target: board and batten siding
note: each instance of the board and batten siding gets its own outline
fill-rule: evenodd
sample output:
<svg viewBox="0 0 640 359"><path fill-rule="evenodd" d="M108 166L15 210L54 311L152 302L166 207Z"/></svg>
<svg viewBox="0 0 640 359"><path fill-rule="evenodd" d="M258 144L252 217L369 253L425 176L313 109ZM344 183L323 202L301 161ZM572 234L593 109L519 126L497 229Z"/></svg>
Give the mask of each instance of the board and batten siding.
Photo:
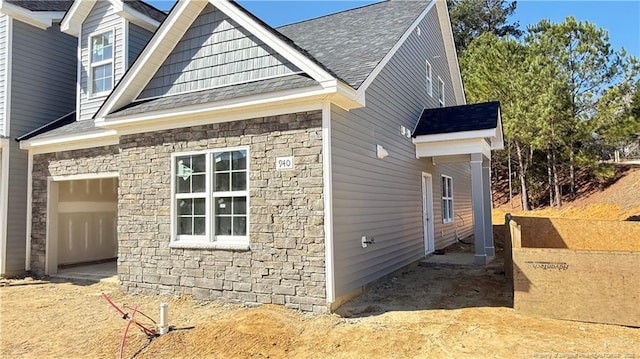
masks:
<svg viewBox="0 0 640 359"><path fill-rule="evenodd" d="M5 109L6 109L5 103L7 80L7 46L8 42L7 35L8 35L7 30L8 17L4 14L0 14L0 137L7 136L5 131L6 127Z"/></svg>
<svg viewBox="0 0 640 359"><path fill-rule="evenodd" d="M179 42L140 95L140 99L200 90L295 73L301 71L257 38L212 5L208 4Z"/></svg>
<svg viewBox="0 0 640 359"><path fill-rule="evenodd" d="M425 252L422 210L422 172L431 173L433 180L433 200L436 248L441 248L455 241L454 232L463 238L471 233L470 163L434 165L430 159L416 159L415 146L400 132L401 126L413 129L424 107L439 107L436 90L431 98L426 89L426 59L433 67L434 85L440 75L448 89L452 86L435 6L421 23L421 36L413 32L366 91L367 107L348 112L338 107L332 106L331 121L332 131L333 227L336 296L344 295L423 257ZM457 218L453 223L443 224L441 209L441 173L454 177L454 209L464 220ZM390 155L382 160L376 157L376 145L382 145ZM362 249L361 236L375 237L375 244ZM454 96L446 96L446 105L456 105Z"/></svg>
<svg viewBox="0 0 640 359"><path fill-rule="evenodd" d="M127 67L131 65L135 60L146 45L153 34L153 33L141 27L129 22L128 25L128 60Z"/></svg>
<svg viewBox="0 0 640 359"><path fill-rule="evenodd" d="M46 31L16 20L12 20L12 31L13 35L12 44L10 126L10 135L13 139L75 110L77 40L71 36L60 32L59 25L55 24ZM18 142L11 140L9 151L9 196L6 267L7 273L23 271L25 266L25 240L26 232L28 160L26 151L20 150Z"/></svg>
<svg viewBox="0 0 640 359"><path fill-rule="evenodd" d="M96 96L90 94L89 73L90 69L89 36L112 30L114 31L114 86L124 74L126 58L125 58L124 19L117 14L109 1L97 1L82 25L81 34L81 45L80 100L78 120L87 120L92 118L100 107L106 98L106 95Z"/></svg>

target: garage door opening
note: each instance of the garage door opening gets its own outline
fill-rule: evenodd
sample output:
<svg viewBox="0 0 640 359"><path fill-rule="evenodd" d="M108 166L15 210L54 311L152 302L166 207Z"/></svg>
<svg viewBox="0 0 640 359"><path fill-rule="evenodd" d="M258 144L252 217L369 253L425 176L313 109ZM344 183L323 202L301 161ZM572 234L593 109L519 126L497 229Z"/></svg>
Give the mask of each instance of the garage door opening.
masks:
<svg viewBox="0 0 640 359"><path fill-rule="evenodd" d="M105 276L109 274L115 275L118 249L117 245L117 205L118 179L114 177L106 178L54 181L49 181L49 206L47 226L48 237L47 244L47 274L51 275L63 273L86 271L89 275L92 271L97 275Z"/></svg>

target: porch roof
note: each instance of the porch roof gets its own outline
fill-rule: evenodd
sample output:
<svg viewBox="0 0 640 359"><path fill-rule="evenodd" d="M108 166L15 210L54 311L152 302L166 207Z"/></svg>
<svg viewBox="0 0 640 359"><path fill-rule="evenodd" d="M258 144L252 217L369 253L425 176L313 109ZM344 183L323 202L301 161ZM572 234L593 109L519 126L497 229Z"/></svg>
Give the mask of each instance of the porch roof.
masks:
<svg viewBox="0 0 640 359"><path fill-rule="evenodd" d="M473 153L482 153L489 158L491 150L503 149L504 145L501 119L500 102L486 102L486 103L427 109L422 112L412 136L413 142L416 146L416 157L429 157L467 155Z"/></svg>

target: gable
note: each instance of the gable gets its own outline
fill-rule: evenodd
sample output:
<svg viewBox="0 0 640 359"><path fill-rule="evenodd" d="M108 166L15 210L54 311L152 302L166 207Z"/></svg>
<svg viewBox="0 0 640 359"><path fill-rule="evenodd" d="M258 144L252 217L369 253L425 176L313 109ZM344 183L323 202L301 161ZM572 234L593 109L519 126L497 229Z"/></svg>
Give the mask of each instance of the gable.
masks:
<svg viewBox="0 0 640 359"><path fill-rule="evenodd" d="M109 31L113 31L113 79L114 83L120 79L125 70L125 38L123 22L122 18L117 13L117 9L108 1L97 1L88 14L82 24L80 41L81 51L81 59L79 76L80 84L79 90L78 117L79 120L86 120L91 119L106 97L105 93L99 96L90 94L89 74L91 70L90 65L90 47L89 38L93 35Z"/></svg>
<svg viewBox="0 0 640 359"><path fill-rule="evenodd" d="M140 99L189 92L299 73L301 70L213 5L207 4L203 11L195 20L149 82L138 98Z"/></svg>
<svg viewBox="0 0 640 359"><path fill-rule="evenodd" d="M76 36L80 34L81 28L87 17L96 3L109 3L114 9L117 15L149 31L154 31L165 18L166 14L143 1L135 0L75 0L64 16L61 23L61 30L66 33Z"/></svg>

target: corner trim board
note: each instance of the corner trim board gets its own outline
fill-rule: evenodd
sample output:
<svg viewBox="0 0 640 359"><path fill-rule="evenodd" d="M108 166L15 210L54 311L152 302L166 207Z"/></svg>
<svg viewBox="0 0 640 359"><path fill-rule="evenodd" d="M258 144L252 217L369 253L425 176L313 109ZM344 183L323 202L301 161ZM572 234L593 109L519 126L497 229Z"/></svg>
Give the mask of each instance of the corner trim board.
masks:
<svg viewBox="0 0 640 359"><path fill-rule="evenodd" d="M31 271L31 246L32 238L31 240L32 228L32 209L33 189L32 184L33 178L32 174L33 168L33 155L32 151L28 151L28 162L27 185L27 208L26 231L26 238L25 267L25 271Z"/></svg>
<svg viewBox="0 0 640 359"><path fill-rule="evenodd" d="M331 102L325 101L322 106L322 139L323 143L322 156L323 165L324 219L325 245L325 274L326 298L328 303L332 303L336 300L335 293L335 282L333 233L332 174L331 132Z"/></svg>
<svg viewBox="0 0 640 359"><path fill-rule="evenodd" d="M12 53L13 31L13 19L11 16L7 16L6 31L6 47L5 52L6 56L5 61L5 86L4 109L4 136L9 137L10 135L11 104L12 72Z"/></svg>
<svg viewBox="0 0 640 359"><path fill-rule="evenodd" d="M0 208L8 208L8 189L9 159L9 139L0 139L0 186ZM7 234L7 211L3 209L0 213L0 274L4 274L6 270L6 256Z"/></svg>

